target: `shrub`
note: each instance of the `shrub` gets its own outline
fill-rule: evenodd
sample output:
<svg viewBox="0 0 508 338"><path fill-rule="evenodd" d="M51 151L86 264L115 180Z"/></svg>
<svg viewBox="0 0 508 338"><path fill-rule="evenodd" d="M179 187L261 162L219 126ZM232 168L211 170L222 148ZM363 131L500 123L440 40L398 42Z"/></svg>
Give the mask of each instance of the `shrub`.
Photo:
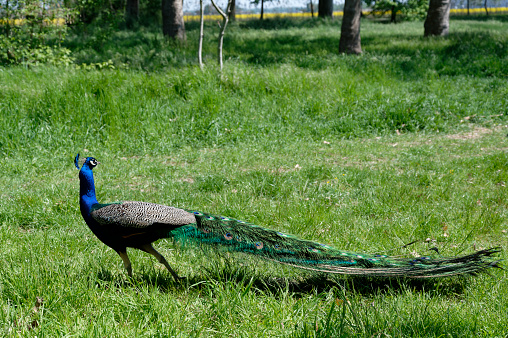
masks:
<svg viewBox="0 0 508 338"><path fill-rule="evenodd" d="M54 0L37 1L33 0L16 0L0 3L0 49L0 65L49 63L55 65L72 63L69 50L60 46L65 37L68 29L67 23L72 21L73 14L71 10L62 7Z"/></svg>

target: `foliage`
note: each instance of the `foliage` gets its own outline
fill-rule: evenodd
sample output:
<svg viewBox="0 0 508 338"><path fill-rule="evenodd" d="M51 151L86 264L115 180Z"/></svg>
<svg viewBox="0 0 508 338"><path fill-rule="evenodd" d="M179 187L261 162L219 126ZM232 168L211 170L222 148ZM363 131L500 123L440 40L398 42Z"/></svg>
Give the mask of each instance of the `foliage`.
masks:
<svg viewBox="0 0 508 338"><path fill-rule="evenodd" d="M15 64L32 65L37 65L44 64L66 66L74 64L74 59L71 55L71 51L67 48L44 45L30 45L20 41L13 37L7 37L2 35L0 38L0 65L11 65Z"/></svg>
<svg viewBox="0 0 508 338"><path fill-rule="evenodd" d="M67 23L72 20L73 12L59 6L59 2L55 0L40 1L36 0L17 0L13 1L0 3L1 22L0 27L0 65L22 64L27 65L46 63L54 65L67 65L73 62L68 49L60 46L67 33Z"/></svg>
<svg viewBox="0 0 508 338"><path fill-rule="evenodd" d="M391 13L391 18L392 22L396 22L396 15L400 15L399 18L409 21L420 20L425 19L428 8L428 1L424 0L365 0L366 4L371 8L371 14L374 16L382 16L389 12Z"/></svg>
<svg viewBox="0 0 508 338"><path fill-rule="evenodd" d="M123 17L124 1L120 0L74 0L68 5L77 10L79 14L79 24L89 24L98 19L102 21L102 23L107 23L113 20L118 20L118 17Z"/></svg>
<svg viewBox="0 0 508 338"><path fill-rule="evenodd" d="M140 23L146 26L156 24L160 30L161 20L161 0L148 0L144 1L140 1L139 5L140 7Z"/></svg>

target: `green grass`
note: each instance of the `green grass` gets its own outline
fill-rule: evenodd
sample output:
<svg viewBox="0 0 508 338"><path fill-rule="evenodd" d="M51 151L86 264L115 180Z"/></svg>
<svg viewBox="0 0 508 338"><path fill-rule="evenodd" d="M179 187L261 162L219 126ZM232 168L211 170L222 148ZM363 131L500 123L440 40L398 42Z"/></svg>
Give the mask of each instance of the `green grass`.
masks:
<svg viewBox="0 0 508 338"><path fill-rule="evenodd" d="M357 57L335 55L339 25L334 22L288 22L276 29L249 23L233 25L227 43L229 59L221 76L212 65L201 71L195 67L191 46L175 49L175 64L140 61L140 69L165 70L161 72L140 71L131 64L131 70L96 70L0 68L0 336L68 336L99 337L236 336L340 336L505 337L508 333L508 277L505 269L467 278L459 277L421 282L356 279L317 275L244 256L180 248L165 239L155 244L180 274L188 277L184 284L175 284L166 270L145 253L131 251L135 279L128 281L119 256L99 242L86 226L79 213L77 172L73 164L74 154L93 155L102 163L95 171L99 201L142 200L226 215L353 251L407 256L432 254L431 247L438 247L442 255L451 256L508 244L507 201L508 164L507 137L506 25L499 19L453 21L450 39L422 39L422 22L391 25L368 22L362 26L365 55ZM143 43L132 44L140 52L129 57L143 59ZM108 54L104 51L89 56L101 62ZM34 309L37 297L43 297L42 305ZM304 42L310 53L301 56ZM414 240L419 242L406 248L401 246ZM505 250L498 257L506 260Z"/></svg>
<svg viewBox="0 0 508 338"><path fill-rule="evenodd" d="M507 16L456 17L450 23L450 35L447 39L437 38L423 38L423 22L408 22L400 24L383 24L367 19L362 20L361 35L364 55L360 57L349 57L337 54L341 20L332 21L316 19L300 20L284 19L244 21L235 22L229 25L224 40L224 58L229 62L239 61L251 65L263 66L291 64L303 69L321 70L345 68L355 72L382 73L407 79L432 78L442 75L458 75L487 77L508 75L508 33ZM153 71L197 64L197 41L199 33L198 23L190 22L186 24L188 43L183 47L164 41L159 26L141 27L135 32L100 28L85 30L80 29L70 36L65 46L72 50L77 63L98 63L110 60L118 67ZM203 52L205 63L212 65L216 63L218 29L216 22L206 22Z"/></svg>

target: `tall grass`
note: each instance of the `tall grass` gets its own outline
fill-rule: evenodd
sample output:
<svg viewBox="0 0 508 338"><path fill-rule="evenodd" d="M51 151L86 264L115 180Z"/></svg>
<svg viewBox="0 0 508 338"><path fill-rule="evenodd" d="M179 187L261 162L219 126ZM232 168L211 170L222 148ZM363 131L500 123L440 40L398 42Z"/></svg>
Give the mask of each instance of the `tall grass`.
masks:
<svg viewBox="0 0 508 338"><path fill-rule="evenodd" d="M280 67L254 68L240 64L229 64L221 77L213 69L202 72L194 68L184 71L176 70L163 74L146 74L129 71L67 71L63 73L56 69L35 73L21 69L5 69L1 74L2 86L0 107L3 111L0 126L4 131L0 136L1 152L6 155L21 154L30 155L35 147L44 154L65 154L70 149L87 148L139 154L162 154L181 147L212 147L259 142L268 144L291 143L300 140L319 140L331 137L341 139L392 134L396 132L443 132L460 129L466 118L471 122L493 125L503 122L508 95L506 82L500 78L444 77L407 81L392 77L378 71L359 73L341 67L331 68L325 71L307 70L291 65L284 65Z"/></svg>

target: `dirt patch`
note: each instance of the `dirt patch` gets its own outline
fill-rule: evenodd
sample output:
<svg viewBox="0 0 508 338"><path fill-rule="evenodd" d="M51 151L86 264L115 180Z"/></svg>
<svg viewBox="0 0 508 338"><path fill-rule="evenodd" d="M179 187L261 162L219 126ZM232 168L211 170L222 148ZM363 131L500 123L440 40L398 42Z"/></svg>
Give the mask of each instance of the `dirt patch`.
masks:
<svg viewBox="0 0 508 338"><path fill-rule="evenodd" d="M459 140L464 140L475 139L480 138L486 135L491 134L495 131L495 130L482 127L474 127L471 131L448 135L446 137L450 139Z"/></svg>

